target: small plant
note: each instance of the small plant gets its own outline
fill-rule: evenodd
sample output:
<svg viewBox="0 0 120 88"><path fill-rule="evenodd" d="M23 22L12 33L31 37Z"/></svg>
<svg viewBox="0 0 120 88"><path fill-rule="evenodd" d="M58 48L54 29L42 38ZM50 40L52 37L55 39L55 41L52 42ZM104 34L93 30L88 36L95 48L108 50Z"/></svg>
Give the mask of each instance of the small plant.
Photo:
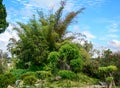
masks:
<svg viewBox="0 0 120 88"><path fill-rule="evenodd" d="M10 73L14 75L15 75L15 76L17 80L20 79L21 75L25 73L27 70L23 69L14 69L10 70Z"/></svg>
<svg viewBox="0 0 120 88"><path fill-rule="evenodd" d="M0 88L5 88L9 85L10 85L14 84L16 80L14 75L10 73L5 73L7 74L0 75Z"/></svg>
<svg viewBox="0 0 120 88"><path fill-rule="evenodd" d="M21 79L23 79L27 76L35 76L36 78L36 73L34 72L27 72L21 75Z"/></svg>
<svg viewBox="0 0 120 88"><path fill-rule="evenodd" d="M48 59L50 62L50 67L53 69L51 69L53 74L57 74L58 69L57 68L57 63L59 59L59 53L54 51L55 52L52 52L49 54Z"/></svg>
<svg viewBox="0 0 120 88"><path fill-rule="evenodd" d="M113 72L117 70L117 67L113 65L111 65L107 67L109 72L113 73Z"/></svg>
<svg viewBox="0 0 120 88"><path fill-rule="evenodd" d="M111 66L103 67L99 67L99 72L103 74L105 78L105 79L109 84L109 86L112 86L108 88L111 88L113 86L111 85L115 86L113 73L117 70L117 67L113 65L109 65Z"/></svg>
<svg viewBox="0 0 120 88"><path fill-rule="evenodd" d="M74 59L70 61L70 65L71 65L73 71L76 72L80 72L81 71L83 66L83 62L81 58L79 59Z"/></svg>
<svg viewBox="0 0 120 88"><path fill-rule="evenodd" d="M62 78L67 79L76 79L77 77L77 76L74 72L67 70L61 70L58 72L58 76L59 74Z"/></svg>
<svg viewBox="0 0 120 88"><path fill-rule="evenodd" d="M77 46L76 45L71 43L72 44L68 43L70 44L66 44L62 45L60 49L59 48L60 57L64 57L66 60L70 60L79 58L80 56L79 50Z"/></svg>
<svg viewBox="0 0 120 88"><path fill-rule="evenodd" d="M94 78L92 78L82 73L77 73L78 78L77 76L79 82L86 84L84 85L89 84L94 84L98 83L99 80Z"/></svg>
<svg viewBox="0 0 120 88"><path fill-rule="evenodd" d="M26 76L23 80L24 84L29 85L34 85L37 80L38 79L34 76Z"/></svg>
<svg viewBox="0 0 120 88"><path fill-rule="evenodd" d="M107 82L111 82L115 79L112 77L107 77L106 80Z"/></svg>
<svg viewBox="0 0 120 88"><path fill-rule="evenodd" d="M44 79L49 77L52 76L51 72L47 71L37 71L36 74L39 79Z"/></svg>

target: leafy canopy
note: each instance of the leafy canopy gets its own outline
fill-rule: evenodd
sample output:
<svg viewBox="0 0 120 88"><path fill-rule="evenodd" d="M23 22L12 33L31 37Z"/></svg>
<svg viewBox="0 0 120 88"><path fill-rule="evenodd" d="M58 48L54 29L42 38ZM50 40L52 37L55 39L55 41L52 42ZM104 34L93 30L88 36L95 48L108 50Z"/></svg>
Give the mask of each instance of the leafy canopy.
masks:
<svg viewBox="0 0 120 88"><path fill-rule="evenodd" d="M0 33L3 33L8 25L7 21L6 20L7 12L6 14L6 9L4 5L2 3L3 0L0 0Z"/></svg>

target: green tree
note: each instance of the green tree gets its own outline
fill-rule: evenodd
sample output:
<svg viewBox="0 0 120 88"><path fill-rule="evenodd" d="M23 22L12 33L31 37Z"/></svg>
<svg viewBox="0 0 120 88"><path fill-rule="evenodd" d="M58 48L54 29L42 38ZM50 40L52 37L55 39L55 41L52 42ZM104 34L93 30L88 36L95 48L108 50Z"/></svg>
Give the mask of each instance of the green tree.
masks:
<svg viewBox="0 0 120 88"><path fill-rule="evenodd" d="M117 85L120 85L120 69L119 71L120 67L120 52L119 51L117 52L112 52L109 48L108 50L104 50L104 52L102 56L98 58L96 59L98 59L100 63L99 62L100 66L106 66L113 65L117 66L118 69L115 73L114 78Z"/></svg>
<svg viewBox="0 0 120 88"><path fill-rule="evenodd" d="M102 67L98 67L100 68L98 69L100 73L100 74L104 75L104 77L106 81L107 83L108 81L108 88L112 88L112 86L115 86L114 78L113 74L114 74L116 70L117 72L117 67L113 65L109 65L111 66Z"/></svg>
<svg viewBox="0 0 120 88"><path fill-rule="evenodd" d="M4 32L6 28L7 26L8 28L8 22L7 24L6 17L7 15L5 6L2 4L3 0L0 0L0 33Z"/></svg>
<svg viewBox="0 0 120 88"><path fill-rule="evenodd" d="M14 54L15 54L18 59L19 57L20 62L19 60L19 66L21 63L23 67L28 68L31 64L31 66L33 65L37 66L41 65L41 68L43 64L47 62L46 60L48 53L48 46L47 42L44 37L42 32L41 29L42 28L40 24L37 24L39 23L35 20L35 16L33 19L32 18L28 24L18 23L22 29L16 28L15 29L17 30L19 38L20 38L19 42L18 40L15 46L12 50L14 50Z"/></svg>
<svg viewBox="0 0 120 88"><path fill-rule="evenodd" d="M43 33L45 37L48 42L49 46L49 50L52 51L57 49L61 46L57 46L59 42L60 43L62 42L66 39L63 38L67 31L68 26L70 25L75 17L85 9L86 8L81 8L77 11L73 11L69 13L63 18L62 15L63 17L63 13L65 6L65 2L63 1L61 1L60 8L54 13L52 13L47 16L45 16L43 12L39 12L40 20L40 22L42 26Z"/></svg>
<svg viewBox="0 0 120 88"><path fill-rule="evenodd" d="M60 56L60 62L59 60L60 69L66 70L70 70L71 69L70 65L70 61L74 59L79 59L77 58L81 57L79 51L78 47L74 44L67 43L69 44L65 44L61 46L59 50ZM82 58L80 58L80 59L81 59Z"/></svg>
<svg viewBox="0 0 120 88"><path fill-rule="evenodd" d="M13 58L15 58L14 54L15 52L14 53L15 49L14 47L16 47L17 40L15 38L11 38L10 37L9 42L7 46L7 50L10 52L11 52L12 59Z"/></svg>
<svg viewBox="0 0 120 88"><path fill-rule="evenodd" d="M48 57L48 59L50 63L52 70L53 68L54 73L58 73L55 71L62 70L70 70L76 72L80 72L82 70L83 64L83 58L81 56L81 52L80 54L79 49L75 44L71 43L67 43L67 44L62 45L59 50L58 52L51 52Z"/></svg>
<svg viewBox="0 0 120 88"><path fill-rule="evenodd" d="M93 44L91 42L85 41L83 47L89 54L91 57L94 55L95 49L93 48Z"/></svg>
<svg viewBox="0 0 120 88"><path fill-rule="evenodd" d="M85 9L83 8L80 9L80 10L73 12L75 11L70 12L63 20L62 15L65 4L65 2L63 1L61 1L61 5L59 9L54 13L49 13L51 14L46 15L42 12L38 11L39 17L36 17L40 19L36 19L35 14L33 17L27 24L22 23L18 22L21 28L17 28L17 26L15 29L18 33L18 35L20 39L13 48L15 54L17 58L19 58L21 64L23 63L22 67L23 66L26 64L33 65L35 65L43 67L42 65L45 65L48 61L46 60L49 52L54 51L60 50L59 49L62 43L63 43L65 39L63 39L63 37L65 34L67 30L67 28L75 17Z"/></svg>
<svg viewBox="0 0 120 88"><path fill-rule="evenodd" d="M52 69L52 73L55 74L56 74L58 70L57 66L59 59L59 55L60 57L59 53L54 51L55 52L51 52L48 57L48 59L50 63L50 65Z"/></svg>

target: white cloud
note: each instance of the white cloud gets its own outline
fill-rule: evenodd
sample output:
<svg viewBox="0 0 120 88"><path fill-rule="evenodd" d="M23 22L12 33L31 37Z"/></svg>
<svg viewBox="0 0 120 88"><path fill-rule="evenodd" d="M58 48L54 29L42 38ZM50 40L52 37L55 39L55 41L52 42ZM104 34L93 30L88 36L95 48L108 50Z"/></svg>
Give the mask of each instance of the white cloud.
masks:
<svg viewBox="0 0 120 88"><path fill-rule="evenodd" d="M103 19L105 20L101 20L100 23L104 23L107 24L105 23L109 24L105 27L107 31L107 33L106 34L99 38L99 40L109 40L111 37L111 39L115 38L115 39L119 38L118 34L119 30L119 23L113 20Z"/></svg>
<svg viewBox="0 0 120 88"><path fill-rule="evenodd" d="M74 25L73 28L74 33L75 32L79 32L80 30L79 26L78 25Z"/></svg>
<svg viewBox="0 0 120 88"><path fill-rule="evenodd" d="M55 4L61 0L30 0L29 4L33 5L34 6L38 6L44 8L44 7L48 7L54 4Z"/></svg>
<svg viewBox="0 0 120 88"><path fill-rule="evenodd" d="M116 29L109 29L109 32L118 32L120 30Z"/></svg>
<svg viewBox="0 0 120 88"><path fill-rule="evenodd" d="M31 6L33 5L30 6L29 4L27 5L23 8L20 10L20 15L23 17L31 17L33 15L33 11ZM28 5L29 5L29 6L28 7Z"/></svg>
<svg viewBox="0 0 120 88"><path fill-rule="evenodd" d="M116 48L120 48L120 41L118 40L112 40L108 42L108 45L111 47Z"/></svg>
<svg viewBox="0 0 120 88"><path fill-rule="evenodd" d="M99 40L103 40L102 41L107 39L104 37L100 37Z"/></svg>
<svg viewBox="0 0 120 88"><path fill-rule="evenodd" d="M88 31L84 31L84 32L81 33L85 35L87 35L85 36L89 39L95 39L97 37L95 36Z"/></svg>
<svg viewBox="0 0 120 88"><path fill-rule="evenodd" d="M94 7L95 6L96 7L104 5L107 1L108 2L107 0L80 0L81 3L84 3L82 4L90 7Z"/></svg>
<svg viewBox="0 0 120 88"><path fill-rule="evenodd" d="M26 21L34 14L36 14L36 10L39 9L43 8L44 9L48 9L48 8L53 10L57 10L58 9L60 4L58 3L62 0L17 0L13 2L12 0L11 3L14 3L15 6L16 4L21 6L21 9L18 10L18 9L12 7L8 8L7 9L8 16L7 18L10 22L13 21L13 20L18 22L18 21L22 22L20 21L26 20ZM78 9L82 6L80 5L83 4L83 6L87 6L85 5L90 6L91 4L91 3L95 5L100 4L106 1L107 0L93 0L95 1L91 0L87 1L89 0L79 0L81 1L77 0L76 1L70 0L66 0L67 2L65 7L65 11L68 11L69 12L73 10Z"/></svg>
<svg viewBox="0 0 120 88"><path fill-rule="evenodd" d="M119 27L118 23L114 22L112 23L106 27L108 30L108 32L113 32L111 33L115 32L118 32L119 31L118 28Z"/></svg>
<svg viewBox="0 0 120 88"><path fill-rule="evenodd" d="M9 24L9 26L4 33L0 34L0 49L2 49L4 51L8 50L7 49L7 45L9 41L9 39L14 37L15 38L18 40L18 37L16 32L14 31L13 30L13 25Z"/></svg>
<svg viewBox="0 0 120 88"><path fill-rule="evenodd" d="M105 37L112 38L118 38L118 35L114 34L109 34Z"/></svg>
<svg viewBox="0 0 120 88"><path fill-rule="evenodd" d="M66 11L71 12L72 11L74 7L74 3L68 3L65 8Z"/></svg>
<svg viewBox="0 0 120 88"><path fill-rule="evenodd" d="M103 41L108 40L112 38L116 38L116 39L120 37L116 34L107 34L103 36L98 39Z"/></svg>
<svg viewBox="0 0 120 88"><path fill-rule="evenodd" d="M102 3L104 0L96 0L92 1L94 0L90 0L86 2L91 6L95 6L94 5Z"/></svg>

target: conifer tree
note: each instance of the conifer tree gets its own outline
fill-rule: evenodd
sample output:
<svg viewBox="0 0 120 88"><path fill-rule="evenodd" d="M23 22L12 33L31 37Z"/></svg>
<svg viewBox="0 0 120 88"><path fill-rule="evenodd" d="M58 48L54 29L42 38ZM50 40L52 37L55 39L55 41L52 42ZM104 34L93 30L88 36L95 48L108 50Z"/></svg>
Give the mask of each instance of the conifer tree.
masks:
<svg viewBox="0 0 120 88"><path fill-rule="evenodd" d="M6 14L6 9L2 2L4 1L2 0L0 0L0 33L3 33L8 25L8 24L6 20L7 12Z"/></svg>

